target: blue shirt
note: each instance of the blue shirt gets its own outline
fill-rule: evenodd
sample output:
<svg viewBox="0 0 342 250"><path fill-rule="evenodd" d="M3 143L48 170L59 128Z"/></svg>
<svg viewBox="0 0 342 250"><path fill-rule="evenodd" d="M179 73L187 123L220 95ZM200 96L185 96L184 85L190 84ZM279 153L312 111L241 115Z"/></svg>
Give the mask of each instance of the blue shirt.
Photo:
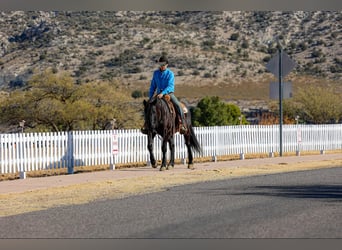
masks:
<svg viewBox="0 0 342 250"><path fill-rule="evenodd" d="M149 94L149 98L150 98L154 95L155 91L159 94L161 93L163 94L167 94L173 92L174 92L174 74L171 70L167 68L166 70L162 71L158 69L159 70L154 71L153 76L150 87Z"/></svg>

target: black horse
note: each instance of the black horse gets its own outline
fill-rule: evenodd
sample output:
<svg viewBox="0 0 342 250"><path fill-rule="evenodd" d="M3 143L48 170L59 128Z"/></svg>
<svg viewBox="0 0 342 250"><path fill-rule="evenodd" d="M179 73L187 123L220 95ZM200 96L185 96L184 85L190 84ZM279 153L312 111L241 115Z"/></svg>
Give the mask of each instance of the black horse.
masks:
<svg viewBox="0 0 342 250"><path fill-rule="evenodd" d="M162 161L160 169L162 171L168 169L172 169L174 166L175 151L174 134L179 131L179 119L173 105L168 98L168 100L155 97L148 101L144 100L144 107L145 125L148 131L147 135L148 137L148 148L150 155L150 161L153 168L156 168L157 166L153 151L153 142L154 138L157 134L161 136L162 140ZM200 153L201 153L201 149L191 124L191 116L189 111L185 115L187 124L183 124L187 127L187 132L183 134L188 153L188 168L193 170L193 154L191 148ZM170 160L167 166L166 161L167 143L169 143L170 152Z"/></svg>

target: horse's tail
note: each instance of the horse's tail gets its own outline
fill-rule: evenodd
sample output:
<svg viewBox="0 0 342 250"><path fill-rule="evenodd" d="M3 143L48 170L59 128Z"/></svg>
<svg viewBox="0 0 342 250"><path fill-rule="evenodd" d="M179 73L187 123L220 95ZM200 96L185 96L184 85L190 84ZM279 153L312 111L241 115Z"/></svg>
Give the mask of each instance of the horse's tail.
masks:
<svg viewBox="0 0 342 250"><path fill-rule="evenodd" d="M187 137L186 134L189 134L190 140L190 147L197 152L201 154L203 153L202 150L202 149L195 134L194 130L192 126L192 120L191 116L192 116L190 111L188 107L188 105L186 105L188 112L186 116L186 121L188 126L188 132L185 134L183 135Z"/></svg>
<svg viewBox="0 0 342 250"><path fill-rule="evenodd" d="M191 124L190 123L188 127L190 134L190 147L199 153L202 154L202 149L198 141L193 128Z"/></svg>

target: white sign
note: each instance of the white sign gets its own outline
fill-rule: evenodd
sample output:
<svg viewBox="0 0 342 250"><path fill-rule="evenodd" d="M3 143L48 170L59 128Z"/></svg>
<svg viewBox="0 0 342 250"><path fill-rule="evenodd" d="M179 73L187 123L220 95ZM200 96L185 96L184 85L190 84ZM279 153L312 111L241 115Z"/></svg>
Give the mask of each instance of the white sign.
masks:
<svg viewBox="0 0 342 250"><path fill-rule="evenodd" d="M302 141L301 129L299 127L297 130L297 142L299 143L303 142Z"/></svg>
<svg viewBox="0 0 342 250"><path fill-rule="evenodd" d="M113 134L112 147L112 153L113 155L117 155L118 153L118 141L117 134Z"/></svg>

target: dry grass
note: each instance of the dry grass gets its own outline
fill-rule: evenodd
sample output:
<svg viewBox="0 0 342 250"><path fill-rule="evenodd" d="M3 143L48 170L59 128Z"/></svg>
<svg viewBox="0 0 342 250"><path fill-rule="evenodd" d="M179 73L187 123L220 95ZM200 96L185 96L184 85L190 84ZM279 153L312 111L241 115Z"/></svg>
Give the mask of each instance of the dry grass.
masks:
<svg viewBox="0 0 342 250"><path fill-rule="evenodd" d="M201 99L206 96L218 96L224 100L248 100L250 101L255 100L270 101L269 96L269 86L270 82L278 81L272 75L267 74L259 81L255 83L255 79L244 79L239 82L231 79L208 79L204 80L200 78L192 77L190 81L176 76L175 94L180 98L191 100L192 99ZM304 88L309 85L312 86L325 88L330 87L336 90L337 93L342 93L342 86L340 81L335 81L327 79L308 76L299 76L290 74L285 80L288 81L292 81L294 95L299 88ZM149 80L135 82L135 84L128 87L129 91L139 90L143 92L147 91L149 87Z"/></svg>

